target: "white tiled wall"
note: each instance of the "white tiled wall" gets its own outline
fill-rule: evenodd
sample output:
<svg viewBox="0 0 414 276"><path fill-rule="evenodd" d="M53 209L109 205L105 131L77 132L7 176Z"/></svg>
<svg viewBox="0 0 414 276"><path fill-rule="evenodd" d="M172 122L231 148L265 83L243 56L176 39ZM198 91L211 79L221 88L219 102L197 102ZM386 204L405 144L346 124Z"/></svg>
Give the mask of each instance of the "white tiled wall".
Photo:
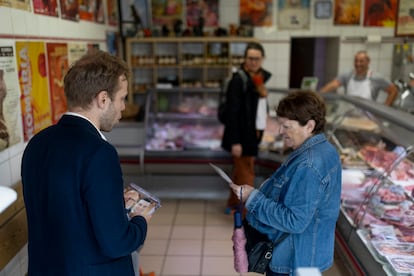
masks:
<svg viewBox="0 0 414 276"><path fill-rule="evenodd" d="M365 38L369 35L378 35L389 38L394 36L394 28L388 28L372 27L366 28L358 26L334 26L332 17L329 19L317 19L313 17L313 6L316 0L311 0L311 9L310 30L281 31L276 27L255 28L254 33L256 38L262 41L264 45L267 57L264 63L264 67L272 72L273 76L270 80L269 87L288 88L289 80L290 52L290 42L291 38L300 37L339 37L340 43L340 57L338 65L338 72L350 71L353 67L353 60L355 52L366 49L371 57L371 69L378 72L389 78L391 77L392 53L393 43L371 43L361 42L360 38ZM225 27L231 24L238 24L238 19L239 1L220 1L220 15L225 15L220 17L220 24ZM277 0L273 0L273 7L273 23L277 22ZM362 7L361 16L363 13L363 3Z"/></svg>
<svg viewBox="0 0 414 276"><path fill-rule="evenodd" d="M91 40L104 40L106 30L118 31L116 27L109 26L105 24L97 24L92 22L82 21L77 22L41 15L37 15L32 12L29 12L17 9L13 9L5 7L0 7L0 26L1 24L0 34L20 35L31 36L67 38ZM106 47L103 43L101 48Z"/></svg>
<svg viewBox="0 0 414 276"><path fill-rule="evenodd" d="M311 13L310 30L286 31L279 31L277 27L255 28L255 37L262 41L266 52L264 67L272 72L273 76L269 82L269 87L287 88L289 82L290 50L290 39L296 37L329 36L340 38L340 56L338 66L338 72L350 70L353 66L353 57L355 52L359 50L367 50L371 57L371 68L382 73L387 77L391 77L392 43L370 44L355 39L351 40L347 38L364 37L371 35L380 35L384 37L392 37L394 32L393 28L382 28L345 27L333 26L332 19L313 19L313 5L315 1L311 0L312 4ZM106 30L116 31L115 27L82 21L78 23L19 10L0 7L0 35L20 35L50 37L77 38L104 40ZM23 142L0 153L0 185L10 186L20 180L20 165L22 153L25 145ZM239 1L225 1L220 2L220 26L227 27L231 24L238 24ZM24 275L27 269L27 257L26 248L23 248L19 254L12 260L4 270L0 272L0 276L17 276ZM277 0L274 0L273 10L277 11ZM274 26L278 16L275 11L273 18ZM100 43L101 49L106 49L105 43Z"/></svg>
<svg viewBox="0 0 414 276"><path fill-rule="evenodd" d="M24 143L20 143L0 152L0 176L1 181L0 185L7 186L11 186L16 183L20 180L20 163L22 152L24 147Z"/></svg>

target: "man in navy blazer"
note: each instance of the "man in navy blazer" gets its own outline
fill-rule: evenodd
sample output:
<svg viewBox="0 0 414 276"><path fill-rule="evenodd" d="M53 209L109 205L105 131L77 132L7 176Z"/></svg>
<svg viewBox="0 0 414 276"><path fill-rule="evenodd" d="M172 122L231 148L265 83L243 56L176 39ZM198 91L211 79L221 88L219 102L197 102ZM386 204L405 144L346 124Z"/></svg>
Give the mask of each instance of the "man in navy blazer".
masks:
<svg viewBox="0 0 414 276"><path fill-rule="evenodd" d="M101 131L110 131L121 118L121 111L125 109L125 101L128 85L128 68L124 61L101 51L95 51L84 56L71 67L64 79L64 86L69 112L63 115L57 124L49 127L40 132L30 140L23 154L21 172L28 225L28 275L54 275L58 276L91 275L101 276L108 275L134 276L131 253L143 244L146 237L148 217L133 214L130 220L125 213L123 193L123 179L119 159L115 148L107 142Z"/></svg>

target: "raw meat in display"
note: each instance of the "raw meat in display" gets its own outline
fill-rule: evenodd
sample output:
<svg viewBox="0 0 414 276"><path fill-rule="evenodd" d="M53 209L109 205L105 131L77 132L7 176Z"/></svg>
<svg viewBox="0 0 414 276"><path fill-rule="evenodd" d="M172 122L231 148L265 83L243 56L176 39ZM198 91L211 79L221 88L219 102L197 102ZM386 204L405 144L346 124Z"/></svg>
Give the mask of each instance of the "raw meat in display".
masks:
<svg viewBox="0 0 414 276"><path fill-rule="evenodd" d="M391 224L393 224L397 226L397 227L401 226L402 227L413 227L414 225L414 211L410 210L405 211L399 210L395 210L391 211L387 211L384 216L384 219Z"/></svg>
<svg viewBox="0 0 414 276"><path fill-rule="evenodd" d="M373 241L372 243L374 247L381 256L394 255L409 257L414 257L414 243L403 243L383 241Z"/></svg>
<svg viewBox="0 0 414 276"><path fill-rule="evenodd" d="M399 236L398 237L400 241L410 242L414 242L414 227L397 226L398 232L399 232Z"/></svg>
<svg viewBox="0 0 414 276"><path fill-rule="evenodd" d="M352 203L354 204L358 204L362 203L366 199L365 188L361 187L348 186L344 188L343 188L341 192L341 198L344 204L348 204Z"/></svg>
<svg viewBox="0 0 414 276"><path fill-rule="evenodd" d="M387 260L391 265L395 272L395 273L399 273L408 274L406 273L413 275L414 271L414 258L407 258L391 256L387 256Z"/></svg>
<svg viewBox="0 0 414 276"><path fill-rule="evenodd" d="M223 125L196 125L190 124L168 123L163 124L153 124L152 129L153 134L152 138L148 139L146 146L146 150L175 150L192 149L196 148L201 149L211 149L215 150L220 148L221 138L223 131Z"/></svg>
<svg viewBox="0 0 414 276"><path fill-rule="evenodd" d="M396 185L392 185L389 187L383 187L379 188L376 194L380 196L382 202L387 203L399 203L407 199L406 198L406 197L404 189L400 186Z"/></svg>
<svg viewBox="0 0 414 276"><path fill-rule="evenodd" d="M378 241L384 240L385 241L394 241L398 242L400 240L398 240L396 232L394 226L390 225L379 225L373 224L371 225L370 226L370 230L371 236L369 237L373 240Z"/></svg>
<svg viewBox="0 0 414 276"><path fill-rule="evenodd" d="M395 168L391 168L393 162L397 160L403 153L395 153L399 150L392 151L388 151L374 146L364 146L359 153L372 167L380 171L386 171L392 169L389 176L394 181L414 181L414 165L410 160L404 159L395 166Z"/></svg>
<svg viewBox="0 0 414 276"><path fill-rule="evenodd" d="M402 220L402 214L401 210L397 209L395 210L389 210L385 211L382 217L384 220L390 223L400 223Z"/></svg>
<svg viewBox="0 0 414 276"><path fill-rule="evenodd" d="M410 161L406 160L402 160L391 173L391 179L396 180L410 180L410 179L414 181L413 166L413 165Z"/></svg>
<svg viewBox="0 0 414 276"><path fill-rule="evenodd" d="M413 180L413 184L408 185L404 185L403 187L407 194L413 198L414 196L413 194L414 190L414 182Z"/></svg>
<svg viewBox="0 0 414 276"><path fill-rule="evenodd" d="M398 156L395 152L391 151L387 151L383 149L381 149L375 146L371 146L367 145L362 148L361 147L360 153L364 159L365 160L374 168L381 171L385 171L390 168L394 161L396 160Z"/></svg>
<svg viewBox="0 0 414 276"><path fill-rule="evenodd" d="M356 221L358 224L365 227L371 225L371 224L384 225L388 225L388 223L380 219L368 212L364 212L366 211L362 209L358 212L358 215ZM362 222L361 220L362 218Z"/></svg>
<svg viewBox="0 0 414 276"><path fill-rule="evenodd" d="M215 101L209 100L204 100L199 97L194 96L192 97L185 97L182 102L178 103L177 110L173 110L173 111L185 114L200 114L206 116L216 116L217 112L217 104Z"/></svg>

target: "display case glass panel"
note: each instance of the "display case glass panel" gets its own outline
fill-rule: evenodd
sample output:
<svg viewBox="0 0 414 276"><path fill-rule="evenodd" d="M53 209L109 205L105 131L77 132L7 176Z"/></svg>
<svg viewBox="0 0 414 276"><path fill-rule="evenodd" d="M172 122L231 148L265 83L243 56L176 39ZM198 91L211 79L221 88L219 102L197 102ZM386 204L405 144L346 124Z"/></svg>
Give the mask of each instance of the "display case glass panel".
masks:
<svg viewBox="0 0 414 276"><path fill-rule="evenodd" d="M147 122L147 134L146 151L167 151L200 150L220 150L220 146L223 129L223 126L217 121L217 108L218 90L204 88L192 89L179 88L175 89L154 89L149 92L149 96L151 100Z"/></svg>

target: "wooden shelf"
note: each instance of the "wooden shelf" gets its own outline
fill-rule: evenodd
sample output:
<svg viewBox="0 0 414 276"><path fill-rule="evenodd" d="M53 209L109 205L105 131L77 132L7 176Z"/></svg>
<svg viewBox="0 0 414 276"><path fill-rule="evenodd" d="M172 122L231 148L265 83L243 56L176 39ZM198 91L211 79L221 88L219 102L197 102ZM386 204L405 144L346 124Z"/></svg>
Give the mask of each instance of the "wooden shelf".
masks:
<svg viewBox="0 0 414 276"><path fill-rule="evenodd" d="M233 68L238 68L243 60L244 52L246 45L250 42L258 42L254 38L244 37L188 37L174 38L169 37L165 38L127 38L126 45L127 62L130 68L130 76L129 103L134 103L134 94L156 87L156 83L171 83L175 87L212 87L219 88L224 80L231 74Z"/></svg>

